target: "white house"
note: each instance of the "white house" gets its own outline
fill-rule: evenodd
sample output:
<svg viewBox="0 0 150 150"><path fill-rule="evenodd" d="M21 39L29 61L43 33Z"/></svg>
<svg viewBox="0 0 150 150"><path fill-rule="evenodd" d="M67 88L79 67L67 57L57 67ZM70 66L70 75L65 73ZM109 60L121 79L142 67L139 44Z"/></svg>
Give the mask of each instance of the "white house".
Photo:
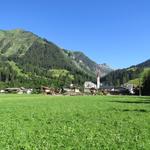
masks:
<svg viewBox="0 0 150 150"><path fill-rule="evenodd" d="M84 84L84 92L87 93L85 92L90 93L91 91L89 90L93 88L96 89L97 87L97 85L90 81L86 81Z"/></svg>

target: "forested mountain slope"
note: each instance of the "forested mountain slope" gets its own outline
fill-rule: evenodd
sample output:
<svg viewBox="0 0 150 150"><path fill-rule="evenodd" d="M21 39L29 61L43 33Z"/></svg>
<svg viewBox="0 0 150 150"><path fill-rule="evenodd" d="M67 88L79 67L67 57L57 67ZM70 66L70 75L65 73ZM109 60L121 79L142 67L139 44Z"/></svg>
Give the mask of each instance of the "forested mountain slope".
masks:
<svg viewBox="0 0 150 150"><path fill-rule="evenodd" d="M82 53L80 52L73 52L66 50L62 49L53 43L45 39L41 38L34 34L30 32L18 29L16 30L12 30L8 31L0 30L0 78L1 84L7 84L8 86L27 85L31 86L32 85L39 85L43 84L47 85L60 86L71 83L71 82L76 84L81 85L87 80L95 81L97 64ZM57 79L52 76L53 69L54 70L60 71L60 75ZM68 74L64 77L61 76L62 70ZM71 80L69 76L74 76ZM111 70L104 73L106 74L111 71ZM63 83L58 81L62 80ZM61 83L61 85L57 84ZM38 80L38 82L35 81Z"/></svg>
<svg viewBox="0 0 150 150"><path fill-rule="evenodd" d="M150 59L146 61L137 65L132 66L128 68L122 69L120 69L113 71L104 77L102 78L102 82L105 84L117 86L121 86L120 85L128 82L130 83L139 82L138 79L142 77L141 76L146 70L150 68Z"/></svg>

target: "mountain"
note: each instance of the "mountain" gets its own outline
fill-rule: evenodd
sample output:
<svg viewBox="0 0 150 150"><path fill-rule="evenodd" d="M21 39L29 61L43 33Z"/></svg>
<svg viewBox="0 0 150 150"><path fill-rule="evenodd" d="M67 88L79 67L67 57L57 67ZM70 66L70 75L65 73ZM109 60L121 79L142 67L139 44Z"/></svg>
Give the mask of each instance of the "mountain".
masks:
<svg viewBox="0 0 150 150"><path fill-rule="evenodd" d="M146 61L141 63L127 68L121 69L120 69L113 71L105 76L105 77L102 78L102 82L105 84L117 86L119 86L125 83L131 83L137 85L139 84L139 80L144 73L148 70L149 70L150 66L150 59L146 60Z"/></svg>
<svg viewBox="0 0 150 150"><path fill-rule="evenodd" d="M30 32L19 29L14 30L10 30L8 31L0 30L0 79L1 83L0 85L5 83L10 86L25 86L25 84L29 86L36 85L38 84L38 86L42 84L47 85L51 85L56 86L61 83L59 86L71 82L75 84L81 85L87 80L95 81L96 75L96 70L98 66L95 62L90 59L81 52L73 51L62 49L57 45ZM109 71L103 67L102 73L107 74L111 69ZM53 76L56 72L60 75L57 78ZM67 75L63 76L64 72Z"/></svg>
<svg viewBox="0 0 150 150"><path fill-rule="evenodd" d="M106 75L112 71L113 71L113 69L109 67L106 63L102 64L98 64L93 61L90 59L83 53L79 51L74 51L64 50L67 56L71 58L74 63L77 67L78 68L85 71L87 73L95 76L98 70L100 70L101 74L102 77Z"/></svg>
<svg viewBox="0 0 150 150"><path fill-rule="evenodd" d="M114 71L110 66L105 63L101 64L98 65L98 66L100 70L101 73L101 77L103 77L110 73L110 72Z"/></svg>
<svg viewBox="0 0 150 150"><path fill-rule="evenodd" d="M145 61L144 62L137 65L131 67L131 68L134 67L150 67L150 59L149 59Z"/></svg>

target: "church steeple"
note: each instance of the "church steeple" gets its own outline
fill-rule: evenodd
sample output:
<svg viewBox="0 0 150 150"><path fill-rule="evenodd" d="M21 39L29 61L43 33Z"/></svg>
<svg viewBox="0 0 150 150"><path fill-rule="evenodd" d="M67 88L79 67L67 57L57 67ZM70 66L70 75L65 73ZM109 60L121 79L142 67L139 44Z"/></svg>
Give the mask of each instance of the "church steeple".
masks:
<svg viewBox="0 0 150 150"><path fill-rule="evenodd" d="M97 89L101 88L100 87L100 69L98 69L97 72Z"/></svg>

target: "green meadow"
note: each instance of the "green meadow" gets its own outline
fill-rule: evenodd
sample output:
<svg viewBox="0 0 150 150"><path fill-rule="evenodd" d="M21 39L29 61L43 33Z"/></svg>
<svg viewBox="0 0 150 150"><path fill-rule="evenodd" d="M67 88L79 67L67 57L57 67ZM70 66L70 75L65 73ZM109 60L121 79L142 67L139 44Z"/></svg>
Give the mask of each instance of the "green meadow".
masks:
<svg viewBox="0 0 150 150"><path fill-rule="evenodd" d="M0 95L0 150L71 150L109 150L125 150L129 149L134 150L136 149L141 150L150 150L150 97L140 97L118 96L83 96L79 97L59 96L28 95Z"/></svg>

